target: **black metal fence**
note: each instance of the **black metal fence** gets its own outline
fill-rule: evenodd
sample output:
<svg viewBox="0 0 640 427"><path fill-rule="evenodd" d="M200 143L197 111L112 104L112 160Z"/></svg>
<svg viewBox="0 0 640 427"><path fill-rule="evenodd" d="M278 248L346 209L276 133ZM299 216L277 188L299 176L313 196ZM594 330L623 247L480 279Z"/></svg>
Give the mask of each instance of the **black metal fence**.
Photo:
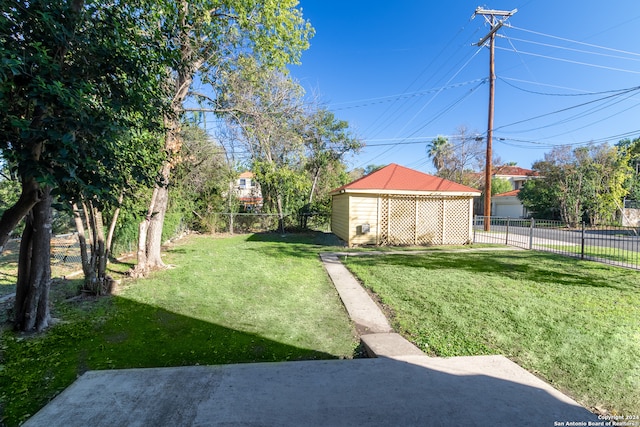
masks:
<svg viewBox="0 0 640 427"><path fill-rule="evenodd" d="M474 243L489 243L502 244L527 249L531 249L552 252L573 257L636 269L640 269L640 229L636 227L606 226L591 227L583 224L577 228L572 228L559 221L532 219L523 219L476 216L474 220L473 229L474 233L473 238Z"/></svg>

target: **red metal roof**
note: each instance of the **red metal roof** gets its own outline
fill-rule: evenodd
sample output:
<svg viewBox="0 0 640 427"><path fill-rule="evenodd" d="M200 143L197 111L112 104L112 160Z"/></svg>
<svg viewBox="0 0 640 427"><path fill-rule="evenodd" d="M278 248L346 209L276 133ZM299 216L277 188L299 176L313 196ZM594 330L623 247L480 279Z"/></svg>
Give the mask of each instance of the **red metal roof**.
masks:
<svg viewBox="0 0 640 427"><path fill-rule="evenodd" d="M384 190L391 191L395 190L406 191L449 192L470 192L479 193L479 190L438 177L424 173L392 163L391 164L368 175L334 190L332 193L338 192L342 190Z"/></svg>
<svg viewBox="0 0 640 427"><path fill-rule="evenodd" d="M516 196L519 194L520 190L521 189L516 189L518 190L514 190L507 192L494 195L491 197L503 197Z"/></svg>
<svg viewBox="0 0 640 427"><path fill-rule="evenodd" d="M493 175L519 176L537 176L539 172L534 172L534 171L517 166L508 166L504 165L502 166L498 166L493 169Z"/></svg>

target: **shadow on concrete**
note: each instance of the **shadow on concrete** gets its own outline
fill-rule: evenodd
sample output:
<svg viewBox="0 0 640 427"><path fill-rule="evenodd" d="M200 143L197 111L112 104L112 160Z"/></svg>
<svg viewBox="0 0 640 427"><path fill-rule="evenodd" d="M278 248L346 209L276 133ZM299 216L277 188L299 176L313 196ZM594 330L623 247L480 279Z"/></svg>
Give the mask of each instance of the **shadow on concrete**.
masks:
<svg viewBox="0 0 640 427"><path fill-rule="evenodd" d="M595 416L559 394L555 395L536 387L502 379L499 365L492 375L473 374L460 367L447 367L447 359L430 359L422 357L408 362L384 358L336 361L294 362L88 372L27 422L24 426L111 426L115 425L192 426L206 425L211 426L423 426L552 425L556 422L577 422L598 421ZM421 365L429 359L442 366Z"/></svg>

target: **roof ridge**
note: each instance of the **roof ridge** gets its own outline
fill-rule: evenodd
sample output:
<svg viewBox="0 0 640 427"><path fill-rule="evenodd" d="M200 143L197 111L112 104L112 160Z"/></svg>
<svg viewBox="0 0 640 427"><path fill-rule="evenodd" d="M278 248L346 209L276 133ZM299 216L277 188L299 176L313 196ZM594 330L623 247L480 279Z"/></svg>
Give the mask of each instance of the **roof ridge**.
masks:
<svg viewBox="0 0 640 427"><path fill-rule="evenodd" d="M462 184L399 165L394 162L380 169L332 191L332 193L340 192L348 189L353 190L375 190L398 191L437 192L471 192L478 193L478 190Z"/></svg>

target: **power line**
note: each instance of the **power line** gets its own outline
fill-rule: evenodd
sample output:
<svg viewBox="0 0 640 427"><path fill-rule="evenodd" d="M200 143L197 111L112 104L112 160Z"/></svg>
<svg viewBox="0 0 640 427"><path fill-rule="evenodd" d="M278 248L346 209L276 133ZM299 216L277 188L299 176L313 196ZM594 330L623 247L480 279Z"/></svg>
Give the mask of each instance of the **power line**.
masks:
<svg viewBox="0 0 640 427"><path fill-rule="evenodd" d="M428 106L429 106L434 99L443 91L439 90L427 103L420 108L417 113L412 116L412 117L397 133L401 132ZM447 82L445 86L449 84L452 80L460 74L482 49L481 46L465 63ZM424 126L420 128L421 130Z"/></svg>
<svg viewBox="0 0 640 427"><path fill-rule="evenodd" d="M484 80L477 85L455 101L446 108L435 115L428 121L417 129L411 134L406 138L408 138L430 125L444 115L452 110L470 96L480 87L485 84L487 80L483 79Z"/></svg>
<svg viewBox="0 0 640 427"><path fill-rule="evenodd" d="M590 101L576 105L558 110L536 116L527 119L521 120L505 125L500 126L494 129L501 129L530 121L544 117L559 113L564 112L587 105L597 102L612 98L613 97L620 96L627 93L634 92L640 90L640 86L636 86L619 93Z"/></svg>
<svg viewBox="0 0 640 427"><path fill-rule="evenodd" d="M582 91L583 93L570 94L566 93L555 93L534 91L522 88L513 84L508 81L518 81L523 83L527 83L545 86L553 87L570 90L579 91L578 89L573 89L564 87L548 85L542 84L538 82L533 82L517 79L512 78L498 77L499 80L512 87L518 90L529 93L534 94L546 96L571 97L580 96L589 96L605 94L612 93L623 92L633 88L616 89L612 90L592 92L586 91Z"/></svg>
<svg viewBox="0 0 640 427"><path fill-rule="evenodd" d="M524 39L509 37L502 35L501 38L504 38L510 41L513 40L545 47L547 47L579 53L583 53L610 58L628 60L633 61L640 62L640 58L632 58L609 54L596 52L580 49L571 48L562 46L555 45L539 42Z"/></svg>
<svg viewBox="0 0 640 427"><path fill-rule="evenodd" d="M595 139L585 140L577 142L557 142L555 143L551 142L545 143L538 141L526 139L522 139L507 137L498 137L497 140L508 145L507 141L519 142L527 144L536 145L535 149L560 147L567 146L580 146L584 145L605 143L614 140L618 141L622 139L635 136L640 135L640 129L629 131L623 133L602 137ZM533 148L535 147L525 146L517 146L523 148Z"/></svg>
<svg viewBox="0 0 640 427"><path fill-rule="evenodd" d="M636 56L640 57L640 53L633 52L612 48L597 45L573 40L566 38L555 36L518 27L516 27L510 24L506 24L509 28L538 35L551 38L568 42L582 45L596 48L610 51L620 53Z"/></svg>
<svg viewBox="0 0 640 427"><path fill-rule="evenodd" d="M331 108L336 111L348 109L365 107L378 104L416 97L417 97L444 90L452 89L462 87L467 85L485 80L482 78L472 80L432 89L426 90L381 97L358 100L359 101L347 101L336 104L329 104L335 108ZM358 103L360 104L336 108L337 105L350 104L352 103Z"/></svg>
<svg viewBox="0 0 640 427"><path fill-rule="evenodd" d="M557 61L581 65L604 69L612 71L616 71L629 73L634 74L640 74L640 71L629 70L618 68L601 65L594 64L578 61L544 55L531 52L517 51L517 53L547 59L555 60ZM512 51L512 49L496 46L496 49L507 51Z"/></svg>
<svg viewBox="0 0 640 427"><path fill-rule="evenodd" d="M396 106L390 114L386 114L391 110L392 106L389 106L374 122L376 123L370 131L375 135L379 134L389 122L393 121L397 117L407 111L415 105L418 99L414 99L413 103L407 107L408 100ZM435 61L446 49L461 32L460 30L452 40L441 50L437 56L430 64L427 69L436 62ZM462 61L464 59L461 59L444 73L444 76L448 75L452 71L456 69ZM462 52L459 48L454 54L450 55L441 68L442 68L453 58L455 53ZM467 39L467 41L463 44L464 46L468 45L468 41L480 30L476 29ZM423 84L419 87L424 87L427 82L435 78L435 73ZM418 79L422 75L426 72L426 68L411 84L410 86L414 84ZM442 81L444 77L441 77L438 81ZM451 80L451 79L444 85L446 86ZM384 120L380 120L383 118L384 116Z"/></svg>

